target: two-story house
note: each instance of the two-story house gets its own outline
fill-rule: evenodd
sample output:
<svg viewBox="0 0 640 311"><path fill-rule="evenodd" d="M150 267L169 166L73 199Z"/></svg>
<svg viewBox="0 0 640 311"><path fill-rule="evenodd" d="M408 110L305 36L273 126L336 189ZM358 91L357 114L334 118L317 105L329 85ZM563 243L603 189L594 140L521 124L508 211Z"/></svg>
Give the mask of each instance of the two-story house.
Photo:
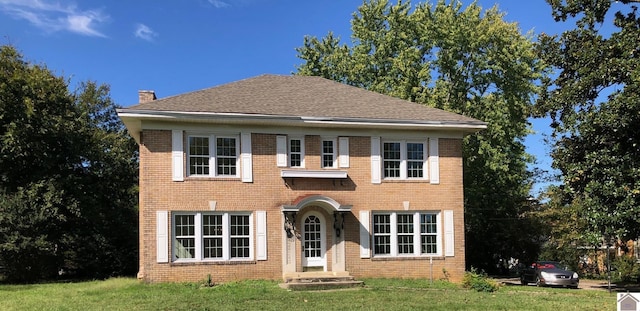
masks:
<svg viewBox="0 0 640 311"><path fill-rule="evenodd" d="M460 281L465 269L462 144L463 136L485 128L485 123L471 118L349 86L319 77L263 75L198 91L160 99L151 91L140 91L140 104L118 110L119 116L140 146L139 228L140 260L139 277L149 282L170 281L200 281L209 275L217 282L244 279L280 279L288 274L309 271L349 274L356 277L378 277L443 278L445 270L452 281Z"/></svg>

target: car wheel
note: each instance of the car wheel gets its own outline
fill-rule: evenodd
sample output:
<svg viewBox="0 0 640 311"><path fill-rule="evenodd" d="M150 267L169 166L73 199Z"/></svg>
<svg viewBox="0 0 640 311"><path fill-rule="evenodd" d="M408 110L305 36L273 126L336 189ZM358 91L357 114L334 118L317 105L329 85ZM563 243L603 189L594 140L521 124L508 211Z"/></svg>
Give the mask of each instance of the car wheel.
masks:
<svg viewBox="0 0 640 311"><path fill-rule="evenodd" d="M521 276L520 279L521 285L528 285L528 282L525 280L524 276Z"/></svg>
<svg viewBox="0 0 640 311"><path fill-rule="evenodd" d="M536 276L536 286L541 287L542 285L538 276Z"/></svg>

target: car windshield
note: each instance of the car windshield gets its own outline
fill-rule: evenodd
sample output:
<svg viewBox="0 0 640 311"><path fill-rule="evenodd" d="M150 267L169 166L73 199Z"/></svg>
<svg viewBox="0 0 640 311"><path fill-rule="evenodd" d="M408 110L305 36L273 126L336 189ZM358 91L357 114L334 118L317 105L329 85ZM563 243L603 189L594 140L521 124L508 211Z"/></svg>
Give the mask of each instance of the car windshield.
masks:
<svg viewBox="0 0 640 311"><path fill-rule="evenodd" d="M561 268L562 270L563 266L562 268L559 263L555 262L539 262L534 264L537 269L548 269Z"/></svg>

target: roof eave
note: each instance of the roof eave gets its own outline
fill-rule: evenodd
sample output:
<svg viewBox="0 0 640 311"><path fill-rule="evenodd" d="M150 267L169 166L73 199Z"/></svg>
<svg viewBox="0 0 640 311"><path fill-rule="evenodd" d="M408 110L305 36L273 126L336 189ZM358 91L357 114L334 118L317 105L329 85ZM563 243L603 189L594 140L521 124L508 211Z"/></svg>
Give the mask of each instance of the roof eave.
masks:
<svg viewBox="0 0 640 311"><path fill-rule="evenodd" d="M223 121L228 124L240 124L253 123L266 125L287 123L292 126L313 126L363 128L410 129L460 130L466 133L471 133L486 129L487 123L480 121L436 121L414 120L382 119L336 117L315 117L234 113L191 112L146 110L118 109L117 113L133 137L138 141L142 120L151 120L177 122L183 121L216 122Z"/></svg>

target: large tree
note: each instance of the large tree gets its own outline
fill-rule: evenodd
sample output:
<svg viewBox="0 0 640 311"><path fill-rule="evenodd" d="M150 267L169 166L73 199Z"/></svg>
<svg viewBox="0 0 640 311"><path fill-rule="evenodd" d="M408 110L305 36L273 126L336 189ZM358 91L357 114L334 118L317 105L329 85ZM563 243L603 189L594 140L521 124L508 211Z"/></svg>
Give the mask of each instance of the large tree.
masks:
<svg viewBox="0 0 640 311"><path fill-rule="evenodd" d="M532 176L526 169L532 158L524 151L523 138L531 131L528 121L533 103L533 95L537 92L536 83L545 73L543 65L539 62L530 36L522 34L516 24L505 22L502 13L495 7L484 11L475 2L464 9L459 1L428 3L421 3L414 7L408 2L392 4L385 0L364 1L352 18L352 40L350 45L344 44L330 32L325 38L305 37L303 46L297 49L298 56L305 62L298 66L298 75L316 75L382 93L473 117L488 122L488 128L480 133L464 137L464 173L467 265L485 269L493 269L498 259L519 258L535 256L537 235L526 213L532 206L528 200Z"/></svg>
<svg viewBox="0 0 640 311"><path fill-rule="evenodd" d="M0 262L8 279L16 281L32 281L57 277L61 273L67 276L82 277L103 277L120 274L134 274L137 263L137 150L135 142L129 137L115 112L116 105L110 100L108 87L91 82L80 83L75 91L70 91L67 79L54 74L44 66L28 63L12 46L1 46L0 51Z"/></svg>
<svg viewBox="0 0 640 311"><path fill-rule="evenodd" d="M577 211L579 219L584 219L581 239L601 244L603 239L619 238L624 240L640 236L640 111L640 20L634 0L576 0L572 1L548 0L557 21L575 21L575 28L554 36L540 35L540 56L556 69L555 75L545 82L538 104L538 114L551 116L553 130L553 164L561 173L562 183L559 188L563 195L557 208L580 207Z"/></svg>

